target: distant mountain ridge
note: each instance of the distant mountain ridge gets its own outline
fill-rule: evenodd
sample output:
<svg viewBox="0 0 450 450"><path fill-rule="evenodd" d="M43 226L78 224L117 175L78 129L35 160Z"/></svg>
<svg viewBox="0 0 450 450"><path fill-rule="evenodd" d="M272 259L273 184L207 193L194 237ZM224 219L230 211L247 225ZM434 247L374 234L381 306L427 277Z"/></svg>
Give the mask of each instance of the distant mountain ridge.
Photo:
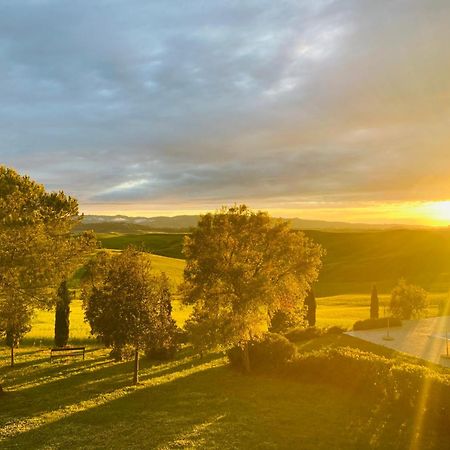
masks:
<svg viewBox="0 0 450 450"><path fill-rule="evenodd" d="M171 217L167 216L145 217L133 217L122 215L85 215L82 222L77 228L79 230L85 230L89 229L101 233L115 232L122 233L141 233L161 231L187 231L191 228L196 226L200 217L199 215L180 215ZM362 230L379 230L402 229L425 229L431 227L421 226L415 226L388 224L374 224L312 220L296 218L286 219L291 221L293 228L304 230L322 230L326 231L341 230L353 231Z"/></svg>

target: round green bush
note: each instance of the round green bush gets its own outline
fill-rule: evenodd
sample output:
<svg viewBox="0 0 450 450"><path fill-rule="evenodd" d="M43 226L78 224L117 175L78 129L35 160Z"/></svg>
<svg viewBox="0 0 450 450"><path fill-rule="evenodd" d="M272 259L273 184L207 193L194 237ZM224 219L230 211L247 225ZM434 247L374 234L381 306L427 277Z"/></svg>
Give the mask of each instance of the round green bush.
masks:
<svg viewBox="0 0 450 450"><path fill-rule="evenodd" d="M284 335L289 341L293 343L310 340L322 336L323 332L320 328L312 327L302 328L294 328L285 333Z"/></svg>
<svg viewBox="0 0 450 450"><path fill-rule="evenodd" d="M275 333L266 333L262 338L248 342L248 349L251 371L266 372L278 369L290 361L294 359L297 353L296 347L283 336ZM236 369L244 370L244 352L242 347L236 346L228 350L228 357L231 365Z"/></svg>

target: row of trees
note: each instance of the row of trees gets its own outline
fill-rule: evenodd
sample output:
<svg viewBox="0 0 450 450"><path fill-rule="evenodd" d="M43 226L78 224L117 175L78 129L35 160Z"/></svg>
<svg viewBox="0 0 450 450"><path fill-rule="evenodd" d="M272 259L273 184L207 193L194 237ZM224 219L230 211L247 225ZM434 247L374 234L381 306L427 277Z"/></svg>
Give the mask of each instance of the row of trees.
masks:
<svg viewBox="0 0 450 450"><path fill-rule="evenodd" d="M216 345L239 345L248 368L248 342L265 332L269 323L276 327L277 317L283 316L297 324L306 320L313 325L315 318L315 300L311 293L311 287L318 277L323 249L301 233L294 232L286 221L271 219L267 213L250 211L245 205L222 209L216 213L203 216L194 232L186 239L184 250L187 262L180 293L185 304L194 308L186 327L200 349ZM92 234L77 235L71 232L80 219L77 201L61 192L49 193L40 185L8 168L0 166L0 330L11 349L11 364L14 365L14 351L23 335L30 330L30 321L36 308L55 308L55 343L59 346L67 345L69 330L70 295L67 278L96 247L96 240ZM99 254L88 264L85 277L84 304L92 332L98 336L119 355L129 346L133 347L137 368L141 348L149 353L170 348L176 329L171 313L170 291L166 277L153 275L148 257L137 250L130 249L119 255ZM305 320L303 304L306 297L310 300L309 316Z"/></svg>
<svg viewBox="0 0 450 450"><path fill-rule="evenodd" d="M186 258L184 281L179 290L183 303L192 306L193 311L185 326L190 340L200 352L213 346L239 346L245 369L250 370L248 351L249 342L266 332L269 326L297 326L308 321L312 326L315 321L315 299L311 287L318 276L323 249L300 233L294 232L286 221L271 219L268 214L249 210L246 206L237 206L202 216L196 229L185 240L184 251ZM134 382L138 383L139 354L143 349L147 354L160 356L165 352L170 354L176 345L177 328L171 316L171 296L166 275L153 275L148 256L131 247L120 254L112 256L102 252L88 264L85 276L84 306L93 333L112 349L112 354L119 358L131 347L134 354ZM306 315L304 305L305 297L310 306Z"/></svg>

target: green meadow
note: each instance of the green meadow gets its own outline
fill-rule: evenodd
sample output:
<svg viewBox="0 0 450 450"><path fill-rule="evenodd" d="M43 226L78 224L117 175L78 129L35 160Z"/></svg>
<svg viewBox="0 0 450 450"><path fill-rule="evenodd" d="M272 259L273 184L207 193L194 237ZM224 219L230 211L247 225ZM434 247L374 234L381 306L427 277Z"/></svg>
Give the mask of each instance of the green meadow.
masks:
<svg viewBox="0 0 450 450"><path fill-rule="evenodd" d="M0 347L0 379L8 393L0 402L0 448L61 449L121 448L138 449L147 448L168 449L193 448L216 449L363 449L445 449L447 444L433 426L418 426L418 417L406 415L401 410L370 395L366 395L329 383L301 381L276 375L244 375L231 369L223 352L211 353L201 359L185 346L173 361L157 363L141 359L141 384L131 387L132 362L116 362L108 358L108 351L90 335L89 327L84 318L79 289L71 305L70 343L87 345L86 361L74 359L49 362L49 349L53 342L54 311L38 311L33 320L33 327L16 353L16 368L8 368L8 348ZM366 292L321 296L317 298L317 326L322 327L337 325L350 329L356 320L365 319L369 314L370 290ZM450 374L446 370L394 351L344 335L327 335L297 345L301 352L340 347L356 348L415 366L427 366L439 373ZM153 253L151 257L154 270L165 272L169 276L174 294L182 278L185 261ZM179 325L183 324L191 311L182 306L175 294L173 315ZM447 297L447 293L431 292L426 316L436 315L438 301ZM164 252L164 243L171 247L175 241L168 241L167 235L145 235L153 245L157 239L160 251ZM130 243L129 236L116 237L117 250ZM380 294L381 315L390 295ZM146 248L157 253L156 245Z"/></svg>
<svg viewBox="0 0 450 450"><path fill-rule="evenodd" d="M317 297L317 326L322 327L338 326L348 329L358 320L368 319L369 315L370 291L366 293L333 295ZM154 271L165 272L169 278L174 295L173 308L173 315L178 324L182 326L190 313L190 308L182 305L176 294L176 289L183 278L183 272L185 264L185 260L152 254L151 258ZM51 345L54 316L54 311L37 311L33 323L32 330L25 336L26 345L39 345L39 342ZM89 342L91 338L88 325L84 320L84 315L80 298L80 291L75 289L76 296L71 305L71 333L70 338L72 343ZM433 292L428 294L429 305L425 313L425 317L432 317L437 315L439 301L449 298L447 292L437 293ZM390 298L389 294L380 294L380 316L386 314ZM166 235L151 235L152 237L156 236L163 241Z"/></svg>
<svg viewBox="0 0 450 450"><path fill-rule="evenodd" d="M115 362L108 358L108 351L90 341L85 360L50 362L48 349L26 346L17 351L17 366L12 370L7 367L8 353L4 348L0 353L0 375L9 394L0 401L0 448L61 449L121 448L134 449L150 448L165 449L195 448L214 449L331 449L398 449L403 448L432 449L447 448L441 436L429 427L418 427L416 417L410 416L370 395L365 396L332 384L305 382L268 375L244 375L230 369L223 353L211 353L201 359L188 349L182 350L174 361L158 363L141 360L141 384L131 387L132 362ZM376 353L391 359L417 364L424 364L406 356L344 335L329 335L300 345L298 350L305 351L335 347L352 347Z"/></svg>
<svg viewBox="0 0 450 450"><path fill-rule="evenodd" d="M434 230L400 230L351 232L305 231L306 234L320 244L327 252L323 260L323 267L315 291L320 297L348 294L370 293L372 284L376 283L380 293L389 293L400 277L405 278L408 282L416 284L431 292L448 292L450 275L450 230L444 229ZM104 248L122 249L131 244L143 247L154 254L182 259L183 234L152 233L148 234L103 234L99 236Z"/></svg>

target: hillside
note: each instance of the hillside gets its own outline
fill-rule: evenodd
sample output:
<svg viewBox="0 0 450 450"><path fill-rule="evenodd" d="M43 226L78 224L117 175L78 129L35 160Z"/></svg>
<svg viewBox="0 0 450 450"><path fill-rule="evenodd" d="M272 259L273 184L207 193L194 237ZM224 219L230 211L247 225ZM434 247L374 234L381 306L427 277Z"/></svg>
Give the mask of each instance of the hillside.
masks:
<svg viewBox="0 0 450 450"><path fill-rule="evenodd" d="M323 296L342 294L369 292L374 281L381 292L388 292L400 277L404 277L410 282L418 284L431 291L446 292L450 286L450 230L442 230L401 230L350 232L305 231L305 233L323 246L327 251L319 282L316 288L318 295ZM153 234L105 235L101 236L102 245L106 248L121 249L130 244L142 245L148 250L158 255L181 258L183 233L176 234Z"/></svg>
<svg viewBox="0 0 450 450"><path fill-rule="evenodd" d="M327 233L316 231L308 231L307 234L327 250L317 292L322 295L329 295L354 292L367 292L373 282L377 283L380 291L390 290L399 278L404 277L410 282L418 284L428 290L441 292L448 291L450 284L450 230L392 230L391 231L351 233Z"/></svg>

